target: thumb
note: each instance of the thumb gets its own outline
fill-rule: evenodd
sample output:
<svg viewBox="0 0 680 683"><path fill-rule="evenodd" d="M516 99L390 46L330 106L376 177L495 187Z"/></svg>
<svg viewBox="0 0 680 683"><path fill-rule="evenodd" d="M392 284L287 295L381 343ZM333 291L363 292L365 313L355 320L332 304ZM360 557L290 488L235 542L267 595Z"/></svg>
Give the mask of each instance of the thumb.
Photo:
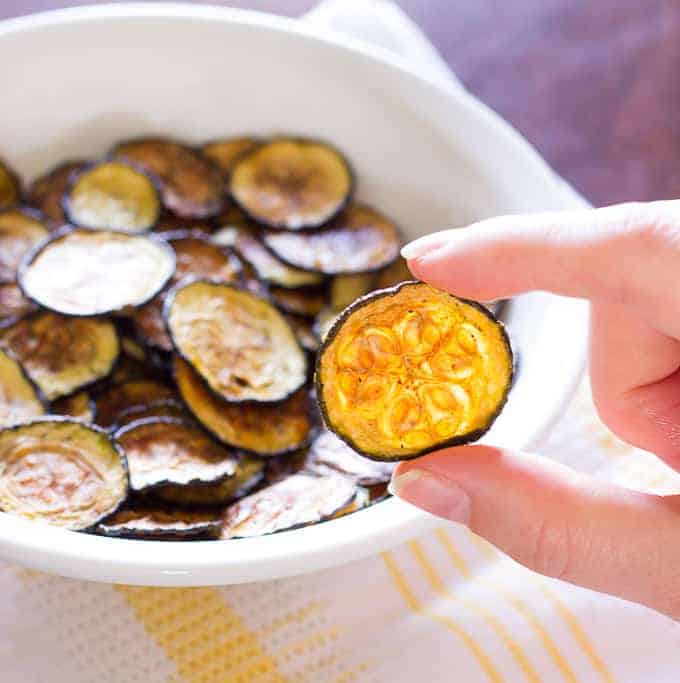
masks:
<svg viewBox="0 0 680 683"><path fill-rule="evenodd" d="M462 523L532 570L550 576L647 605L680 620L680 497L659 497L612 486L549 461L479 445L450 449L399 465L393 476L390 489L395 495L435 515Z"/></svg>

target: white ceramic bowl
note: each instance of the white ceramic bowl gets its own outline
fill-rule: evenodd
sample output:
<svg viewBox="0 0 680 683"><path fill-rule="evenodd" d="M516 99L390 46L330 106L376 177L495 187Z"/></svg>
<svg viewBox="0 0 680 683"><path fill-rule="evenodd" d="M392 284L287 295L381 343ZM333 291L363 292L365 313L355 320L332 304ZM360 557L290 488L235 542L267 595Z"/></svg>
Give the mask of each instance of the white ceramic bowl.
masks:
<svg viewBox="0 0 680 683"><path fill-rule="evenodd" d="M121 5L59 11L0 23L0 91L3 95L0 153L28 179L61 159L102 155L115 140L147 133L162 133L196 141L246 132L262 134L289 131L328 139L345 151L356 167L360 196L397 218L409 237L493 214L570 207L577 203L522 138L470 95L420 76L389 56L352 40L317 36L302 23L254 13L188 5ZM34 568L83 579L139 584L194 585L256 581L315 570L373 554L432 527L435 519L393 499L346 517L311 527L254 539L186 544L119 540L63 531L0 514L0 558ZM519 298L512 306L509 323L521 355L519 376L507 406L486 441L516 448L534 447L565 406L583 367L587 314L584 304L539 293Z"/></svg>

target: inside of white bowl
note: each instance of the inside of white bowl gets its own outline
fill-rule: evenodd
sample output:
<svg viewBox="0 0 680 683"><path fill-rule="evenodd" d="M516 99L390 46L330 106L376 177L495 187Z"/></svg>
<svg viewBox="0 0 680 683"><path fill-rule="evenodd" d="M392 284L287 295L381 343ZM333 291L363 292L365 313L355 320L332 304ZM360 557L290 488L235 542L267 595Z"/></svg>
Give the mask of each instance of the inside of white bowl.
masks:
<svg viewBox="0 0 680 683"><path fill-rule="evenodd" d="M240 134L294 133L328 140L348 154L358 178L358 198L374 205L397 220L407 238L503 213L573 206L547 169L521 139L481 105L463 93L449 93L371 53L368 48L315 37L297 23L206 6L124 5L74 10L0 24L0 63L13 65L0 73L0 90L3 94L0 154L28 180L64 159L101 157L120 139L149 134L166 135L194 142ZM215 583L268 578L313 569L374 552L433 523L422 514L394 500L326 524L233 544L227 554L220 543L195 543L191 553L178 552L178 544L120 541L41 528L32 534L22 521L0 516L1 555L37 567L86 578L137 583ZM520 353L519 372L508 405L485 440L516 449L532 446L559 413L573 387L583 361L585 317L583 305L536 292L516 299L508 312L508 325Z"/></svg>

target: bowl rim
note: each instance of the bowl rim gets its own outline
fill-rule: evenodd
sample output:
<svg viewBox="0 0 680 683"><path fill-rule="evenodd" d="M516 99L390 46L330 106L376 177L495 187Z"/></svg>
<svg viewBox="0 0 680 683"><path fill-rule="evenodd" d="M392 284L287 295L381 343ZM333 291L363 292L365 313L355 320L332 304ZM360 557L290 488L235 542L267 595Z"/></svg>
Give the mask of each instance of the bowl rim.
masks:
<svg viewBox="0 0 680 683"><path fill-rule="evenodd" d="M81 579L142 585L195 586L257 581L310 572L373 555L441 524L440 520L394 498L347 516L308 527L256 538L230 540L228 548L219 541L192 541L189 553L177 552L188 546L170 541L135 541L75 533L0 513L0 558L40 570ZM565 194L561 181L526 140L494 112L463 89L449 87L434 75L423 74L390 51L344 35L320 31L318 26L298 20L248 10L211 6L164 2L158 3L129 3L73 7L14 18L0 22L0 38L34 31L101 20L148 18L171 19L197 19L294 35L300 40L363 59L427 89L451 107L480 122L530 172L542 177L549 194L554 184L552 203L566 208L577 206L577 196ZM555 391L555 400L545 410L526 440L526 447L535 446L560 416L579 382L585 362L585 344L563 362L561 392ZM562 300L568 315L583 324L588 309L577 300Z"/></svg>

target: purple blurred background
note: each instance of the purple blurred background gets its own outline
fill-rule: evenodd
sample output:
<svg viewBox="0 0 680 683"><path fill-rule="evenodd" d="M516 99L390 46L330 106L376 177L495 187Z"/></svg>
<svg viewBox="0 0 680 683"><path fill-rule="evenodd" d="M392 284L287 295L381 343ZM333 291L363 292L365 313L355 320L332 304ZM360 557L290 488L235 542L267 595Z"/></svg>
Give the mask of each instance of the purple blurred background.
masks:
<svg viewBox="0 0 680 683"><path fill-rule="evenodd" d="M518 128L565 177L596 204L672 197L680 194L680 17L680 2L672 0L556 0L396 0L399 4L424 30L467 86ZM43 10L98 2L47 0L0 0L0 19ZM295 16L313 7L315 0L252 0L248 2L212 2Z"/></svg>

